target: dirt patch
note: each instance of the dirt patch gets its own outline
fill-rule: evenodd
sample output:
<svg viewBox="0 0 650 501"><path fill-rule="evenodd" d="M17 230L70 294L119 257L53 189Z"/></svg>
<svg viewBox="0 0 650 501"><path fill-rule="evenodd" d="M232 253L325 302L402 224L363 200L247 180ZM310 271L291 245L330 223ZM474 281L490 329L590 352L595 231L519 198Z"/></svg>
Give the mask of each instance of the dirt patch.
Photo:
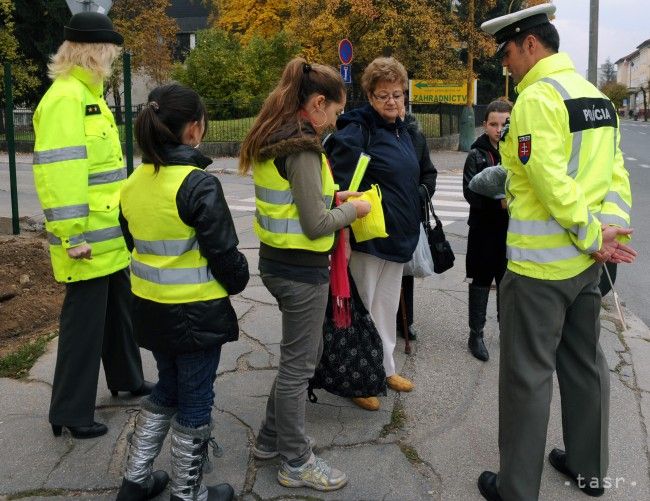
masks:
<svg viewBox="0 0 650 501"><path fill-rule="evenodd" d="M47 243L42 236L35 234L22 234L18 236L10 236L0 235L0 357L16 351L19 347L45 333L52 332L58 328L58 320L66 286L55 282L52 273Z"/></svg>

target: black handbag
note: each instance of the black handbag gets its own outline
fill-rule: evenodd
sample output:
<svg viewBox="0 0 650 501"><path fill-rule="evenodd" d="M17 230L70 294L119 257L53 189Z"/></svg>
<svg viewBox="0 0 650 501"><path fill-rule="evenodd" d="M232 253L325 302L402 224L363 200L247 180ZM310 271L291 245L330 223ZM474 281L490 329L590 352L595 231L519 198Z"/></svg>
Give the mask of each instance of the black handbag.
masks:
<svg viewBox="0 0 650 501"><path fill-rule="evenodd" d="M425 212L425 229L434 265L434 273L440 274L453 267L455 259L453 251L444 233L442 223L435 213L427 188L423 185L427 194L427 198ZM435 222L435 226L431 226L432 218Z"/></svg>
<svg viewBox="0 0 650 501"><path fill-rule="evenodd" d="M351 291L351 308L352 322L348 328L336 328L332 318L332 298L331 293L327 308L323 331L323 353L308 387L308 396L311 403L318 400L312 390L321 388L336 395L347 398L386 395L386 376L383 364L383 352L382 341L371 317L360 298L353 280L348 271Z"/></svg>

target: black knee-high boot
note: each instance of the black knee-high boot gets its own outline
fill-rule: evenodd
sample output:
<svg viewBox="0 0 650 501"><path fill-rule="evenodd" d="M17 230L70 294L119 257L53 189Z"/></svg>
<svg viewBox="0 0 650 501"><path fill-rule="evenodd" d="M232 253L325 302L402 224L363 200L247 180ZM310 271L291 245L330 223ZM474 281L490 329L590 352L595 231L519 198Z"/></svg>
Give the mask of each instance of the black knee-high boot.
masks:
<svg viewBox="0 0 650 501"><path fill-rule="evenodd" d="M483 331L486 321L486 312L490 288L471 284L469 286L469 324L470 330L468 342L468 347L473 356L480 360L485 361L489 360L489 354L484 342L483 335Z"/></svg>

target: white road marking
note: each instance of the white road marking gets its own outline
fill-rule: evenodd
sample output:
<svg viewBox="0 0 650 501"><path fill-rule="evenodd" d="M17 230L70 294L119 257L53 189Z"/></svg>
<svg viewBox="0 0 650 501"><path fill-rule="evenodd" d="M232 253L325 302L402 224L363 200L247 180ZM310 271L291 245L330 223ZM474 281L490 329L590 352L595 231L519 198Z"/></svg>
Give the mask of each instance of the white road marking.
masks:
<svg viewBox="0 0 650 501"><path fill-rule="evenodd" d="M455 201L439 199L434 199L433 203L434 207L434 210L437 206L460 207L467 208L469 204L465 201Z"/></svg>
<svg viewBox="0 0 650 501"><path fill-rule="evenodd" d="M631 161L637 161L637 159L633 157L625 157L626 160Z"/></svg>
<svg viewBox="0 0 650 501"><path fill-rule="evenodd" d="M650 165L646 164L639 164L639 167L645 168L649 168L650 170Z"/></svg>

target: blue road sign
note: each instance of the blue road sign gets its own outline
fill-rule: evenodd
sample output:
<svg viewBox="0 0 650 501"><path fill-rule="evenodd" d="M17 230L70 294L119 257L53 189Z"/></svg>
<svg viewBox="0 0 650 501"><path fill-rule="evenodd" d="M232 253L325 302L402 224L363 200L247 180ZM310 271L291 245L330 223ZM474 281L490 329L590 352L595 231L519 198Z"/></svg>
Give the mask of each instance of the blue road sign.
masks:
<svg viewBox="0 0 650 501"><path fill-rule="evenodd" d="M345 84L352 84L351 67L349 64L343 64L341 65L340 66L340 73L343 80Z"/></svg>
<svg viewBox="0 0 650 501"><path fill-rule="evenodd" d="M338 52L340 60L343 65L348 65L352 62L353 56L353 50L352 43L346 38L339 42Z"/></svg>

